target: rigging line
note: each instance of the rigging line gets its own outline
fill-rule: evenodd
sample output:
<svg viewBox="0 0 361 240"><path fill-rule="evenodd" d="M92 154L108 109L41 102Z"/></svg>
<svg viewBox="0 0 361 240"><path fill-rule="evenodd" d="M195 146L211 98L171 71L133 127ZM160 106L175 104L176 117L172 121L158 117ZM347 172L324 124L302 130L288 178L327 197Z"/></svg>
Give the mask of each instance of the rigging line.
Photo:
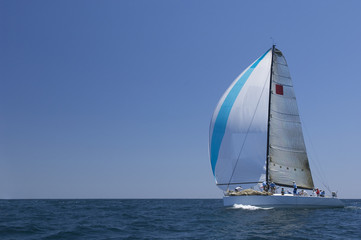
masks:
<svg viewBox="0 0 361 240"><path fill-rule="evenodd" d="M307 129L307 127L305 127L305 131L309 140L311 146L311 150L313 151L309 152L312 154L314 161L312 162L316 163L314 165L318 174L316 174L316 176L321 182L324 186L325 187L331 192L329 189L329 186L325 183L328 182L326 176L323 171L320 162L318 161L319 159L317 153L313 144L311 138Z"/></svg>
<svg viewBox="0 0 361 240"><path fill-rule="evenodd" d="M315 175L324 187L331 193L331 191L329 185L325 183L328 182L326 176L323 171L320 163L318 157L317 153L313 144L307 128L304 122L303 123L304 129L310 144L311 148L312 151L310 152L313 157L313 162L315 167L318 174Z"/></svg>
<svg viewBox="0 0 361 240"><path fill-rule="evenodd" d="M256 113L261 99L267 82L267 80L266 80L264 84L263 88L257 103L256 108L254 112L250 123L247 130L246 135L242 144L240 151L238 155L237 160L232 172L231 176L227 185L227 191L228 189L234 174L236 168L238 163L246 141L250 128L251 127ZM269 78L269 75L271 71L270 69L269 74L267 74L267 79Z"/></svg>
<svg viewBox="0 0 361 240"><path fill-rule="evenodd" d="M318 161L316 161L316 152L314 150L314 146L311 140L310 133L309 135L308 128L306 126L305 122L303 120L303 127L305 131L304 131L306 134L308 140L311 147L311 150L313 151L309 151L309 155L312 155L312 157L314 160L315 167L317 168L316 170L320 173L321 176L316 176L319 177L323 178L323 175L323 173L322 173L320 168L319 167Z"/></svg>

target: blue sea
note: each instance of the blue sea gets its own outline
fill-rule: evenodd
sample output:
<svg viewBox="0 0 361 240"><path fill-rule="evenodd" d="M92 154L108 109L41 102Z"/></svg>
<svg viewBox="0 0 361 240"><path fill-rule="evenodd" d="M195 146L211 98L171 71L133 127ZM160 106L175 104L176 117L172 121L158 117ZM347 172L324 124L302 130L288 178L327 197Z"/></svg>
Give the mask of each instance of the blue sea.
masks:
<svg viewBox="0 0 361 240"><path fill-rule="evenodd" d="M223 207L221 199L189 199L173 200L169 199L131 200L117 200L0 200L0 239L139 239L361 239L361 200L344 200L346 207L333 209L278 209L250 207L252 206Z"/></svg>

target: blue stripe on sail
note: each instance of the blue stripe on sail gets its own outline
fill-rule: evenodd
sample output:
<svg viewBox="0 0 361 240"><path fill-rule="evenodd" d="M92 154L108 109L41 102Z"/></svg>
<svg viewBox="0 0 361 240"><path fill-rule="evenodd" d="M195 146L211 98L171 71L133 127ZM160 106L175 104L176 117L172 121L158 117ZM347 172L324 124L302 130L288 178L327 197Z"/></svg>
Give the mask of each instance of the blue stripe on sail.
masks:
<svg viewBox="0 0 361 240"><path fill-rule="evenodd" d="M220 147L225 133L226 127L230 112L237 97L242 88L253 71L259 63L265 56L270 50L269 50L256 61L252 65L239 79L230 91L226 97L220 109L215 122L211 142L211 164L213 173L215 176L215 168L218 158Z"/></svg>

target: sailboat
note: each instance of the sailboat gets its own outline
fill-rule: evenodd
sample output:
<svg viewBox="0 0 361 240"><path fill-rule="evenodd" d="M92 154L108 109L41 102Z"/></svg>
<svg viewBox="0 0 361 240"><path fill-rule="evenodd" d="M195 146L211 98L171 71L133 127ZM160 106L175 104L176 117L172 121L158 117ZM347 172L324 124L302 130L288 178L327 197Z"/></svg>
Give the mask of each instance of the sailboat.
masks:
<svg viewBox="0 0 361 240"><path fill-rule="evenodd" d="M292 81L286 60L282 52L274 46L256 60L238 76L225 92L219 101L214 111L211 121L209 139L209 152L212 170L217 186L223 190L225 194L223 201L225 206L231 206L237 204L257 206L286 207L344 207L343 203L334 193L332 197L326 197L298 195L297 191L304 190L314 190L314 185L303 135L299 113ZM262 182L265 187L272 183L278 188L293 188L296 184L297 190L295 194L282 191L282 193L270 192L263 189L255 190ZM245 190L240 191L240 188L245 189L249 188L249 192Z"/></svg>

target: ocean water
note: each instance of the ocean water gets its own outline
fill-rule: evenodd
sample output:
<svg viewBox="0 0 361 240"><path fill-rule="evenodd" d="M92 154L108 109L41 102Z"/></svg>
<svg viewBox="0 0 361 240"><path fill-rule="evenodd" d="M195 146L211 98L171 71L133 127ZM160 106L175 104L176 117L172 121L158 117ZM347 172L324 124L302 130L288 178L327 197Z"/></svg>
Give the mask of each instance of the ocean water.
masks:
<svg viewBox="0 0 361 240"><path fill-rule="evenodd" d="M337 209L283 209L259 208L252 206L237 206L229 208L223 207L221 199L207 200L196 199L192 200L163 200L159 199L145 200L121 200L0 200L0 239L361 239L361 200L344 200L346 207Z"/></svg>

